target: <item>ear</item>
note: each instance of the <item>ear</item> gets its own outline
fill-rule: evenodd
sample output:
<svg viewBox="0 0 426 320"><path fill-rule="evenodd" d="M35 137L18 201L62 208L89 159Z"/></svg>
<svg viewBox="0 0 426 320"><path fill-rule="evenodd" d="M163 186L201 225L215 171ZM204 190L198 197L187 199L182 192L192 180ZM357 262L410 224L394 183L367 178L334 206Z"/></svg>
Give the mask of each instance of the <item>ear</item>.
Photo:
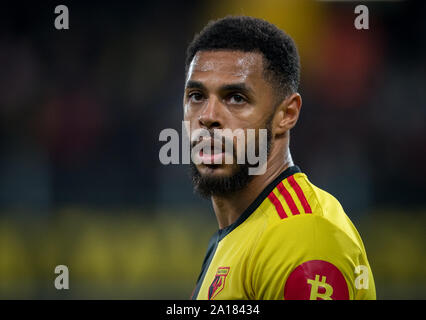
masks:
<svg viewBox="0 0 426 320"><path fill-rule="evenodd" d="M302 103L302 99L299 93L294 93L282 101L276 110L274 118L274 125L275 135L280 135L285 133L294 127L297 121L299 116Z"/></svg>

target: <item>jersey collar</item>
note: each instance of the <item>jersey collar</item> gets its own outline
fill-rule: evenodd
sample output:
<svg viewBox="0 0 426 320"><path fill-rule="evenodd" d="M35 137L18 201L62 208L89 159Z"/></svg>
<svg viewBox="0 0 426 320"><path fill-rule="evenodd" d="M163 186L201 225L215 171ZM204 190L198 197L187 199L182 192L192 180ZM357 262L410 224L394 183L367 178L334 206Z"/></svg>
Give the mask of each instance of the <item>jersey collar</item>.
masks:
<svg viewBox="0 0 426 320"><path fill-rule="evenodd" d="M224 237L245 221L260 205L264 200L281 181L287 178L296 173L301 172L300 168L296 165L290 167L285 170L278 176L267 186L263 190L234 223L222 229L218 229L218 241L222 240Z"/></svg>

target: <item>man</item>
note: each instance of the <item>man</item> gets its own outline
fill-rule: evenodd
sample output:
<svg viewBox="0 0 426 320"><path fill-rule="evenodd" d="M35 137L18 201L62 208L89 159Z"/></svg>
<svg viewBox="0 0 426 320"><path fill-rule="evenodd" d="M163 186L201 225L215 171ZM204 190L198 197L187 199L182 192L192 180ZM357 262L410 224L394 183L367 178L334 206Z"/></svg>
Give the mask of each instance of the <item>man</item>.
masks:
<svg viewBox="0 0 426 320"><path fill-rule="evenodd" d="M267 154L266 171L262 174L249 174L250 163L217 163L213 160L224 159L224 151L216 138L191 138L191 148L208 140L212 145L210 152L198 151L199 162L191 164L194 187L200 194L210 198L218 221L219 229L210 242L192 298L203 299L375 299L375 285L362 240L337 200L329 194L313 185L293 162L289 150L290 131L296 124L302 103L301 96L297 93L299 81L299 56L291 38L273 25L263 20L249 17L227 17L210 23L194 38L187 51L185 92L184 97L184 120L189 122L191 131L204 129L210 132L219 129L267 130L266 148ZM258 133L254 140L247 139L245 144L256 143L258 152L263 145Z"/></svg>

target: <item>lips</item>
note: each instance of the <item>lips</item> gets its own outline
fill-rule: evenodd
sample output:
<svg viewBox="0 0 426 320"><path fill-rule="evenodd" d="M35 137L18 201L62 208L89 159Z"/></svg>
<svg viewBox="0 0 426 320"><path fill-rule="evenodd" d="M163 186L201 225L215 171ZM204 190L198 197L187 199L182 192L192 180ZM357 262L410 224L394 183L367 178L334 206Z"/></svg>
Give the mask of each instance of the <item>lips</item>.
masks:
<svg viewBox="0 0 426 320"><path fill-rule="evenodd" d="M194 159L193 159L196 164L220 164L224 163L225 147L220 141L212 139L203 139L194 146L200 151L193 154Z"/></svg>

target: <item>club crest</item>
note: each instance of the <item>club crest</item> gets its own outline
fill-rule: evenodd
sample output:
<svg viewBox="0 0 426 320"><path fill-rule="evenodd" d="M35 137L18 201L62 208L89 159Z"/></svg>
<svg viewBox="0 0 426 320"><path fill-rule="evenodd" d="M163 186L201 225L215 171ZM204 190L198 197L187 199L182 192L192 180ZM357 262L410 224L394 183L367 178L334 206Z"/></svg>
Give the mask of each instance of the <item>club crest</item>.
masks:
<svg viewBox="0 0 426 320"><path fill-rule="evenodd" d="M230 268L231 267L219 267L214 278L214 279L211 284L208 291L208 298L209 300L213 300L223 289L225 285L226 276L228 275Z"/></svg>

